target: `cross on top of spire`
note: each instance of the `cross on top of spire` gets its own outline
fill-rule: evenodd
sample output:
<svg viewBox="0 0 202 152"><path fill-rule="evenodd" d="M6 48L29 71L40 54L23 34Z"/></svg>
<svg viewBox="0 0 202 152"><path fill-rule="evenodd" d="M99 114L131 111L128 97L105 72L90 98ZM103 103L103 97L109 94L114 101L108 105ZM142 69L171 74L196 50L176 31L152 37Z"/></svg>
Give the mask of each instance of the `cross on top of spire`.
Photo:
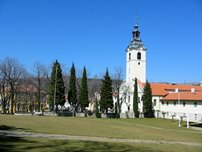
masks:
<svg viewBox="0 0 202 152"><path fill-rule="evenodd" d="M138 23L137 16L135 18L135 24L134 29L132 33L133 33L133 39L136 40L140 40L140 35Z"/></svg>

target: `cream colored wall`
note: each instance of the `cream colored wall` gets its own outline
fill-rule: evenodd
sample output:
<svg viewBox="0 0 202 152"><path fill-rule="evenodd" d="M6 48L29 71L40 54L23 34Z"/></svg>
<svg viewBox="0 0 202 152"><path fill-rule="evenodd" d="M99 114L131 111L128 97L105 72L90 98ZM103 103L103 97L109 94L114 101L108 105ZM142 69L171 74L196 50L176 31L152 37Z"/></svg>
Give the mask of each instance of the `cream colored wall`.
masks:
<svg viewBox="0 0 202 152"><path fill-rule="evenodd" d="M130 81L135 79L136 78L137 78L143 83L147 82L146 81L146 51L144 50L128 49L126 55L126 81ZM141 60L138 60L137 57L137 53L140 52L141 54ZM129 61L129 52L131 54L131 58Z"/></svg>
<svg viewBox="0 0 202 152"><path fill-rule="evenodd" d="M179 119L179 117L184 116L186 117L188 114L190 121L197 122L202 122L202 101L196 101L197 102L197 106L194 105L194 103L195 101L175 101L176 103L176 105L174 105L174 101L168 101L168 105L166 100L165 100L163 105L161 101L160 103L161 109L161 113L165 113L165 114L161 116L163 117L172 119L170 118L174 117L174 119ZM183 102L185 102L185 106L183 106Z"/></svg>

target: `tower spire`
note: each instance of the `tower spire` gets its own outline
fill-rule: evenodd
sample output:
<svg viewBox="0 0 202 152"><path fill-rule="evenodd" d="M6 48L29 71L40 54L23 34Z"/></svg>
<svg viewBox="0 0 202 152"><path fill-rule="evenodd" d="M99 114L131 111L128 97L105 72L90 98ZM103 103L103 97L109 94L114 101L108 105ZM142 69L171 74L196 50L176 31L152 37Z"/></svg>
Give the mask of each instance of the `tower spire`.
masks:
<svg viewBox="0 0 202 152"><path fill-rule="evenodd" d="M138 18L136 14L135 19L135 25L138 25Z"/></svg>
<svg viewBox="0 0 202 152"><path fill-rule="evenodd" d="M135 18L135 24L132 34L133 32L133 40L140 40L140 33L139 29L137 15Z"/></svg>
<svg viewBox="0 0 202 152"><path fill-rule="evenodd" d="M136 78L140 80L141 82L145 83L146 81L146 48L145 48L143 43L140 38L140 33L139 28L137 22L137 18L135 18L135 25L132 32L133 36L133 38L126 50L127 54L127 58L126 71L127 69L126 77L127 81L128 81L132 80Z"/></svg>

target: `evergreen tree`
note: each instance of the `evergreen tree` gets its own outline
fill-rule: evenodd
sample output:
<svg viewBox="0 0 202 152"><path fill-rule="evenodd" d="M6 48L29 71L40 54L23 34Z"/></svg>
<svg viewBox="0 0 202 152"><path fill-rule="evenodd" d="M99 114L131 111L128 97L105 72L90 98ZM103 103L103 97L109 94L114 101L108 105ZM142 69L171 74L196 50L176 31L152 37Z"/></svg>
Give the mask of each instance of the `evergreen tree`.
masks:
<svg viewBox="0 0 202 152"><path fill-rule="evenodd" d="M64 105L65 101L65 88L62 74L62 70L59 62L56 60L53 64L51 75L50 81L49 82L49 86L48 90L49 100L48 100L50 105L52 108L53 111L54 109L54 100L55 102L55 106L57 111L57 106L60 105Z"/></svg>
<svg viewBox="0 0 202 152"><path fill-rule="evenodd" d="M68 96L68 100L71 105L76 108L77 106L77 95L76 80L75 67L73 63L71 69L70 74L71 72L70 77L69 89Z"/></svg>
<svg viewBox="0 0 202 152"><path fill-rule="evenodd" d="M82 113L84 109L85 111L86 106L87 108L89 104L88 96L88 92L87 79L87 74L85 66L83 69L83 75L81 85L80 98L80 102Z"/></svg>
<svg viewBox="0 0 202 152"><path fill-rule="evenodd" d="M111 108L112 110L113 106L113 101L112 92L113 94L112 89L112 81L109 75L108 70L107 68L106 73L103 80L102 81L101 94L100 107L103 112L105 109L106 113L108 112L108 108Z"/></svg>
<svg viewBox="0 0 202 152"><path fill-rule="evenodd" d="M133 99L133 110L136 118L140 117L139 116L138 105L138 89L137 82L137 78L135 78L134 92Z"/></svg>
<svg viewBox="0 0 202 152"><path fill-rule="evenodd" d="M143 110L145 117L150 117L148 118L154 117L154 114L152 100L152 91L149 83L148 82L147 80L145 87L144 88L144 93L142 97L143 103Z"/></svg>

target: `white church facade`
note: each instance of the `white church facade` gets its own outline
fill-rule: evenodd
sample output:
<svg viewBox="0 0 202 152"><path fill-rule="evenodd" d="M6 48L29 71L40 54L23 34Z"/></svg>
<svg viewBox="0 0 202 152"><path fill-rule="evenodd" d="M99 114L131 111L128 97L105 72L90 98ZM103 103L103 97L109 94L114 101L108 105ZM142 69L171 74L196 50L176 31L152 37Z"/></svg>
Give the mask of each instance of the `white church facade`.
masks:
<svg viewBox="0 0 202 152"><path fill-rule="evenodd" d="M134 88L135 78L137 78L139 82L144 83L146 82L146 49L143 43L140 38L140 33L138 25L136 24L134 28L132 33L133 37L132 40L126 50L126 79L122 84L120 88L120 93L119 95L121 108L121 112L120 116L123 117L134 117L133 110L133 96ZM143 94L143 89L139 84L138 87L138 97L139 101L138 105L140 113L142 113L143 105L141 98Z"/></svg>
<svg viewBox="0 0 202 152"><path fill-rule="evenodd" d="M202 86L181 85L177 84L161 83L150 83L152 91L152 96L153 108L155 112L155 117L158 117L172 119L185 119L189 118L190 121L197 122L202 122ZM133 36L132 40L126 50L126 79L121 85L119 93L120 103L121 106L120 117L124 118L128 117L130 118L134 118L133 107L133 98L135 78L137 78L138 82L138 109L140 113L140 117L143 117L143 105L142 98L145 82L146 84L146 54L147 50L144 45L140 38L140 33L138 25L136 24L132 32Z"/></svg>

